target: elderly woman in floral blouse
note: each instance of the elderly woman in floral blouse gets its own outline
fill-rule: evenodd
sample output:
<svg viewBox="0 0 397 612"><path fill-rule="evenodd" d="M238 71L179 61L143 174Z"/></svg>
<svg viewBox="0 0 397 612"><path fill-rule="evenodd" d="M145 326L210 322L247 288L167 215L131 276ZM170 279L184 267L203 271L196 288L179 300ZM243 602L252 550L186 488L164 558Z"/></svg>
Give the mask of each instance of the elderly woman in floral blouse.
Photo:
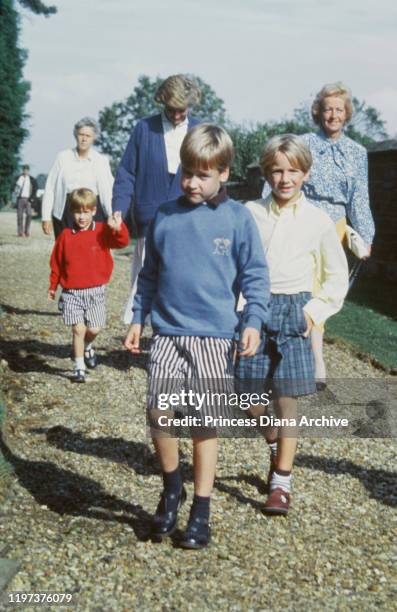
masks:
<svg viewBox="0 0 397 612"><path fill-rule="evenodd" d="M346 216L352 226L362 237L368 248L368 255L370 255L375 230L369 202L368 185L368 170L367 153L365 148L345 135L343 130L353 113L352 97L349 89L341 82L324 85L314 100L312 107L312 116L319 129L316 133L305 134L303 138L311 151L313 162L308 181L304 185L303 189L308 200L315 205L327 212L334 222L340 239L344 240L346 229ZM326 372L322 351L324 326L317 326L312 333L312 342L316 366L316 378L320 389L325 387Z"/></svg>

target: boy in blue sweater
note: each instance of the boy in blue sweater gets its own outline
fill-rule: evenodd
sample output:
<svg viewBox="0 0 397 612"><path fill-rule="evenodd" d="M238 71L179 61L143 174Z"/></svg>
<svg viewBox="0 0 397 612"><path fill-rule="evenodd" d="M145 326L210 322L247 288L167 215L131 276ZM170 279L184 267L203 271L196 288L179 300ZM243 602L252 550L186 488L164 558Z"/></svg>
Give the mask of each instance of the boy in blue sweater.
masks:
<svg viewBox="0 0 397 612"><path fill-rule="evenodd" d="M260 341L260 330L266 321L269 296L268 271L258 232L251 214L240 204L228 198L222 183L227 181L233 157L233 142L223 129L210 124L202 124L192 129L184 139L181 150L182 177L181 186L185 195L160 207L148 232L145 262L138 281L138 288L133 307L133 320L125 340L125 347L133 353L138 353L145 316L150 312L154 334L149 363L148 417L152 427L152 438L162 468L164 488L152 525L153 536L158 539L171 534L176 529L177 513L186 496L179 466L178 439L158 427L164 423L164 412L158 400L186 389L188 380L194 379L205 394L206 382L213 381L210 389L229 388L233 375L233 340L237 330L241 330L240 354L247 357L254 355ZM210 497L214 482L217 456L217 441L214 428L192 428L194 475L194 497L187 526L180 543L183 548L203 548L210 540L209 515ZM236 312L236 303L240 291L244 293L247 302L240 320Z"/></svg>

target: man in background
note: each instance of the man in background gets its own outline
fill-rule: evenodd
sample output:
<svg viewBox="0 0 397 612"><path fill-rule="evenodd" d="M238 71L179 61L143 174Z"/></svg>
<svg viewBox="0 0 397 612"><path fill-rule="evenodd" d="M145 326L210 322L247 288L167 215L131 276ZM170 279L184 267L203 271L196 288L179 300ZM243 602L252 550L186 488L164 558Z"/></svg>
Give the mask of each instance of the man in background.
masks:
<svg viewBox="0 0 397 612"><path fill-rule="evenodd" d="M32 214L32 205L35 201L37 189L37 182L29 173L30 168L29 165L24 165L22 169L22 173L17 179L14 192L14 197L16 198L17 218L17 232L19 237L26 237L30 236L30 229Z"/></svg>

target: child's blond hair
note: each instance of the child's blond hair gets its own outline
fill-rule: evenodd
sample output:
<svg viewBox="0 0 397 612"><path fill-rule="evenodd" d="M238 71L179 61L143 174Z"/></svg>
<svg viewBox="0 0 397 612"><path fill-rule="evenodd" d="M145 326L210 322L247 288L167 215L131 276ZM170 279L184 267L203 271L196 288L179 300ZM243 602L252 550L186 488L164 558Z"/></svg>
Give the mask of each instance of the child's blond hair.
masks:
<svg viewBox="0 0 397 612"><path fill-rule="evenodd" d="M92 209L96 208L97 204L97 198L93 191L87 188L79 188L72 191L69 197L69 207L72 212L78 211L82 209Z"/></svg>
<svg viewBox="0 0 397 612"><path fill-rule="evenodd" d="M269 174L276 155L279 152L284 154L293 167L298 168L306 174L310 170L312 163L312 156L309 149L300 137L293 134L286 134L275 136L269 140L263 153L260 160L260 165L262 172L266 178Z"/></svg>
<svg viewBox="0 0 397 612"><path fill-rule="evenodd" d="M216 169L221 172L229 169L233 162L234 154L234 149L232 141L228 133L222 128L213 124L199 124L188 132L183 141L180 152L181 164L183 168L192 171L201 170Z"/></svg>

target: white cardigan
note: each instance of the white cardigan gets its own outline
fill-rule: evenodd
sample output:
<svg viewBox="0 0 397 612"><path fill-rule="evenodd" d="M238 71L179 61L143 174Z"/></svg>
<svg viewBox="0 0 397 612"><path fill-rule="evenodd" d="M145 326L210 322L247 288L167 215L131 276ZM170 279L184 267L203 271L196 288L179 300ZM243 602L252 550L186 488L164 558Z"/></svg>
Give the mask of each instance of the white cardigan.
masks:
<svg viewBox="0 0 397 612"><path fill-rule="evenodd" d="M76 149L67 149L58 154L47 178L42 204L42 221L51 221L52 215L58 219L61 219L64 211L67 193L67 186L65 178L65 172L72 164L76 163ZM102 206L106 214L110 215L112 211L111 203L112 199L113 178L108 160L106 156L92 149L89 151L89 159L92 164L91 169L96 185L80 185L80 187L87 187L92 189L99 197Z"/></svg>

